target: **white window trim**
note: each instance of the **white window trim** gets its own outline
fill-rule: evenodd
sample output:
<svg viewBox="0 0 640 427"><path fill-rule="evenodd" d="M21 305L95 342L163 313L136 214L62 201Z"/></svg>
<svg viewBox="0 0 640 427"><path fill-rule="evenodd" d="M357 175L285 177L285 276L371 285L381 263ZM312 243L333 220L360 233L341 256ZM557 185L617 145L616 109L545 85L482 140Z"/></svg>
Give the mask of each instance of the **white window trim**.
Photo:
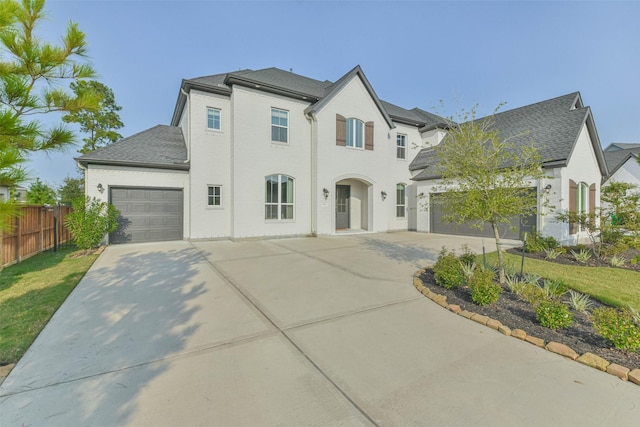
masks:
<svg viewBox="0 0 640 427"><path fill-rule="evenodd" d="M363 150L365 149L366 130L366 126L364 121L354 117L351 117L346 119L346 139L345 144L346 148L352 149ZM358 147L357 145L349 145L349 122L354 120L356 124L361 124L362 128L362 146ZM356 144L357 142L357 126L353 126L352 133L351 131L352 141Z"/></svg>
<svg viewBox="0 0 640 427"><path fill-rule="evenodd" d="M206 129L207 131L216 132L222 132L222 111L220 108L214 107L207 107L206 110ZM219 117L220 127L216 129L216 128L209 127L209 112L210 110L214 110L218 112Z"/></svg>
<svg viewBox="0 0 640 427"><path fill-rule="evenodd" d="M206 199L206 208L209 209L222 209L224 208L223 197L223 190L222 185L214 184L208 184L207 186ZM213 205L209 204L209 190L210 188L214 188L216 187L220 189L220 193L219 198L220 204L218 205Z"/></svg>
<svg viewBox="0 0 640 427"><path fill-rule="evenodd" d="M289 110L281 108L275 107L271 107L270 114L271 112L270 119L270 123L271 143L278 145L290 145L291 134L290 129L290 117ZM287 140L286 142L273 140L272 134L272 130L273 126L286 129ZM287 126L275 125L272 123L274 110L281 112L286 112Z"/></svg>
<svg viewBox="0 0 640 427"><path fill-rule="evenodd" d="M266 209L267 206L277 206L277 214L278 218L268 218L264 217L265 223L280 223L295 222L296 218L296 180L293 176L279 173L267 175L264 178L263 185L265 185L267 178L274 175L278 177L277 188L278 192L276 198L277 202L268 202L265 198L263 205ZM293 201L290 203L282 203L281 198L281 187L283 178L290 178L293 182ZM293 217L291 218L281 218L281 210L282 206L286 206L291 204Z"/></svg>
<svg viewBox="0 0 640 427"><path fill-rule="evenodd" d="M407 159L407 145L408 137L406 134L402 134L398 133L396 137L396 159L399 160L406 161ZM404 157L398 157L397 152L398 154L398 148L403 148L404 150ZM404 146L400 146L398 142L399 137L404 137Z"/></svg>
<svg viewBox="0 0 640 427"><path fill-rule="evenodd" d="M576 195L576 202L575 211L577 215L584 214L589 214L589 186L584 182L580 182L577 184ZM582 226L578 222L577 232L579 233L585 231ZM583 196L581 189L584 188L584 194Z"/></svg>
<svg viewBox="0 0 640 427"><path fill-rule="evenodd" d="M403 183L397 183L396 186L396 195L395 193L396 201L396 218L399 219L405 219L407 216L406 212L407 202L407 185ZM402 201L402 204L399 203L398 196L398 188L399 184L403 186L403 189L404 197ZM403 211L403 215L401 216L398 215L398 208L399 208L402 207Z"/></svg>

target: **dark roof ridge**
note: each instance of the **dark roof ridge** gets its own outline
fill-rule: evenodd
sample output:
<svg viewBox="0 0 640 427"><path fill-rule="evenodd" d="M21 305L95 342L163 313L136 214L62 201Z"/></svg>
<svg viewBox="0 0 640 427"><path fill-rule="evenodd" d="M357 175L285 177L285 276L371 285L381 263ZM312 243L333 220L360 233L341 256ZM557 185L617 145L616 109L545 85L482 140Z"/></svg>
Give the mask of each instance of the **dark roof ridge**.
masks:
<svg viewBox="0 0 640 427"><path fill-rule="evenodd" d="M580 91L576 91L567 94L529 104L507 110L497 112L492 116L496 116L507 113L512 113L522 109L529 108L542 104L550 103L551 102L563 98L568 97L573 95L574 105L576 98L580 97ZM581 102L581 106L574 109L587 108L589 107L584 107ZM488 115L478 118L481 119L488 117L490 117L493 115ZM570 111L571 109L567 110Z"/></svg>

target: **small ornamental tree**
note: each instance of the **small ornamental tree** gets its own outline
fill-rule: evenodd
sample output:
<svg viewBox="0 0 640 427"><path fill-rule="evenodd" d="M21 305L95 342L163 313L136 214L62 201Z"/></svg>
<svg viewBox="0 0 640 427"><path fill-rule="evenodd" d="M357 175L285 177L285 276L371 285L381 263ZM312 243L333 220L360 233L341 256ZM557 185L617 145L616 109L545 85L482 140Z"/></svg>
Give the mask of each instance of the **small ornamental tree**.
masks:
<svg viewBox="0 0 640 427"><path fill-rule="evenodd" d="M107 233L111 233L117 229L120 212L112 205L87 196L73 200L73 212L66 216L65 224L74 237L74 241L79 248L87 250L97 247Z"/></svg>
<svg viewBox="0 0 640 427"><path fill-rule="evenodd" d="M618 230L631 233L636 242L640 236L640 189L635 185L624 182L612 182L601 188L601 201L607 203L606 210L607 219L610 220L612 227Z"/></svg>
<svg viewBox="0 0 640 427"><path fill-rule="evenodd" d="M531 182L544 178L540 156L531 142L523 143L521 137L518 144L513 140L526 135L501 135L495 124L495 116L499 106L491 116L475 120L476 106L472 110L461 114L461 124L456 124L451 117L445 138L436 148L438 162L437 169L441 176L441 182L439 190L443 192L442 202L445 221L462 224L469 223L480 230L488 223L492 228L498 255L499 279L501 284L505 282L504 263L500 231L500 224L509 224L512 216L536 213L537 201L536 193L530 190Z"/></svg>

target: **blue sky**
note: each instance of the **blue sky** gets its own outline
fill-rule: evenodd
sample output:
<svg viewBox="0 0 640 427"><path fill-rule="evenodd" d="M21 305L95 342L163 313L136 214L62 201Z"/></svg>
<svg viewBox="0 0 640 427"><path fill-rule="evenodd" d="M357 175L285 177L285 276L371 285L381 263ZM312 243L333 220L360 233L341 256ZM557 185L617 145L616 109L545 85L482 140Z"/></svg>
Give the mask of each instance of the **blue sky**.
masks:
<svg viewBox="0 0 640 427"><path fill-rule="evenodd" d="M125 137L158 124L169 124L182 79L239 70L277 67L320 80L336 80L359 63L380 98L406 108L420 107L432 113L442 99L448 114L478 102L480 114L488 114L501 102L507 103L503 111L580 90L584 103L592 108L601 143L640 142L640 2L446 1L278 1L79 1L47 0L48 19L41 29L43 39L58 40L69 20L77 22L87 37L90 58L102 82L111 87L122 110L120 114L125 126L120 132ZM29 165L32 176L57 186L65 176L77 174L73 157L77 155L75 148L65 153L34 156Z"/></svg>

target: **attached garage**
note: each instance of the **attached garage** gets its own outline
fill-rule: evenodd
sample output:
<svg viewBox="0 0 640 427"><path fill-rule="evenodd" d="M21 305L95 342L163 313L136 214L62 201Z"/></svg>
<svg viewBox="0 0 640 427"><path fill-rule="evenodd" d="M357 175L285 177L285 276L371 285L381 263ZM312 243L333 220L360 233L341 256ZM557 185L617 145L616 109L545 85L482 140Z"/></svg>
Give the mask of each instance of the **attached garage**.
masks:
<svg viewBox="0 0 640 427"><path fill-rule="evenodd" d="M120 211L119 224L118 229L108 237L111 244L150 242L160 241L183 240L183 206L184 202L183 189L169 188L137 187L110 187L109 201Z"/></svg>
<svg viewBox="0 0 640 427"><path fill-rule="evenodd" d="M430 228L432 233L485 237L494 237L493 230L490 224L487 222L482 230L467 224L457 224L444 221L442 218L445 214L442 200L443 194L431 194L430 209ZM532 233L536 226L536 215L531 215L515 216L511 218L511 225L505 224L500 224L500 238L521 240L525 232Z"/></svg>

